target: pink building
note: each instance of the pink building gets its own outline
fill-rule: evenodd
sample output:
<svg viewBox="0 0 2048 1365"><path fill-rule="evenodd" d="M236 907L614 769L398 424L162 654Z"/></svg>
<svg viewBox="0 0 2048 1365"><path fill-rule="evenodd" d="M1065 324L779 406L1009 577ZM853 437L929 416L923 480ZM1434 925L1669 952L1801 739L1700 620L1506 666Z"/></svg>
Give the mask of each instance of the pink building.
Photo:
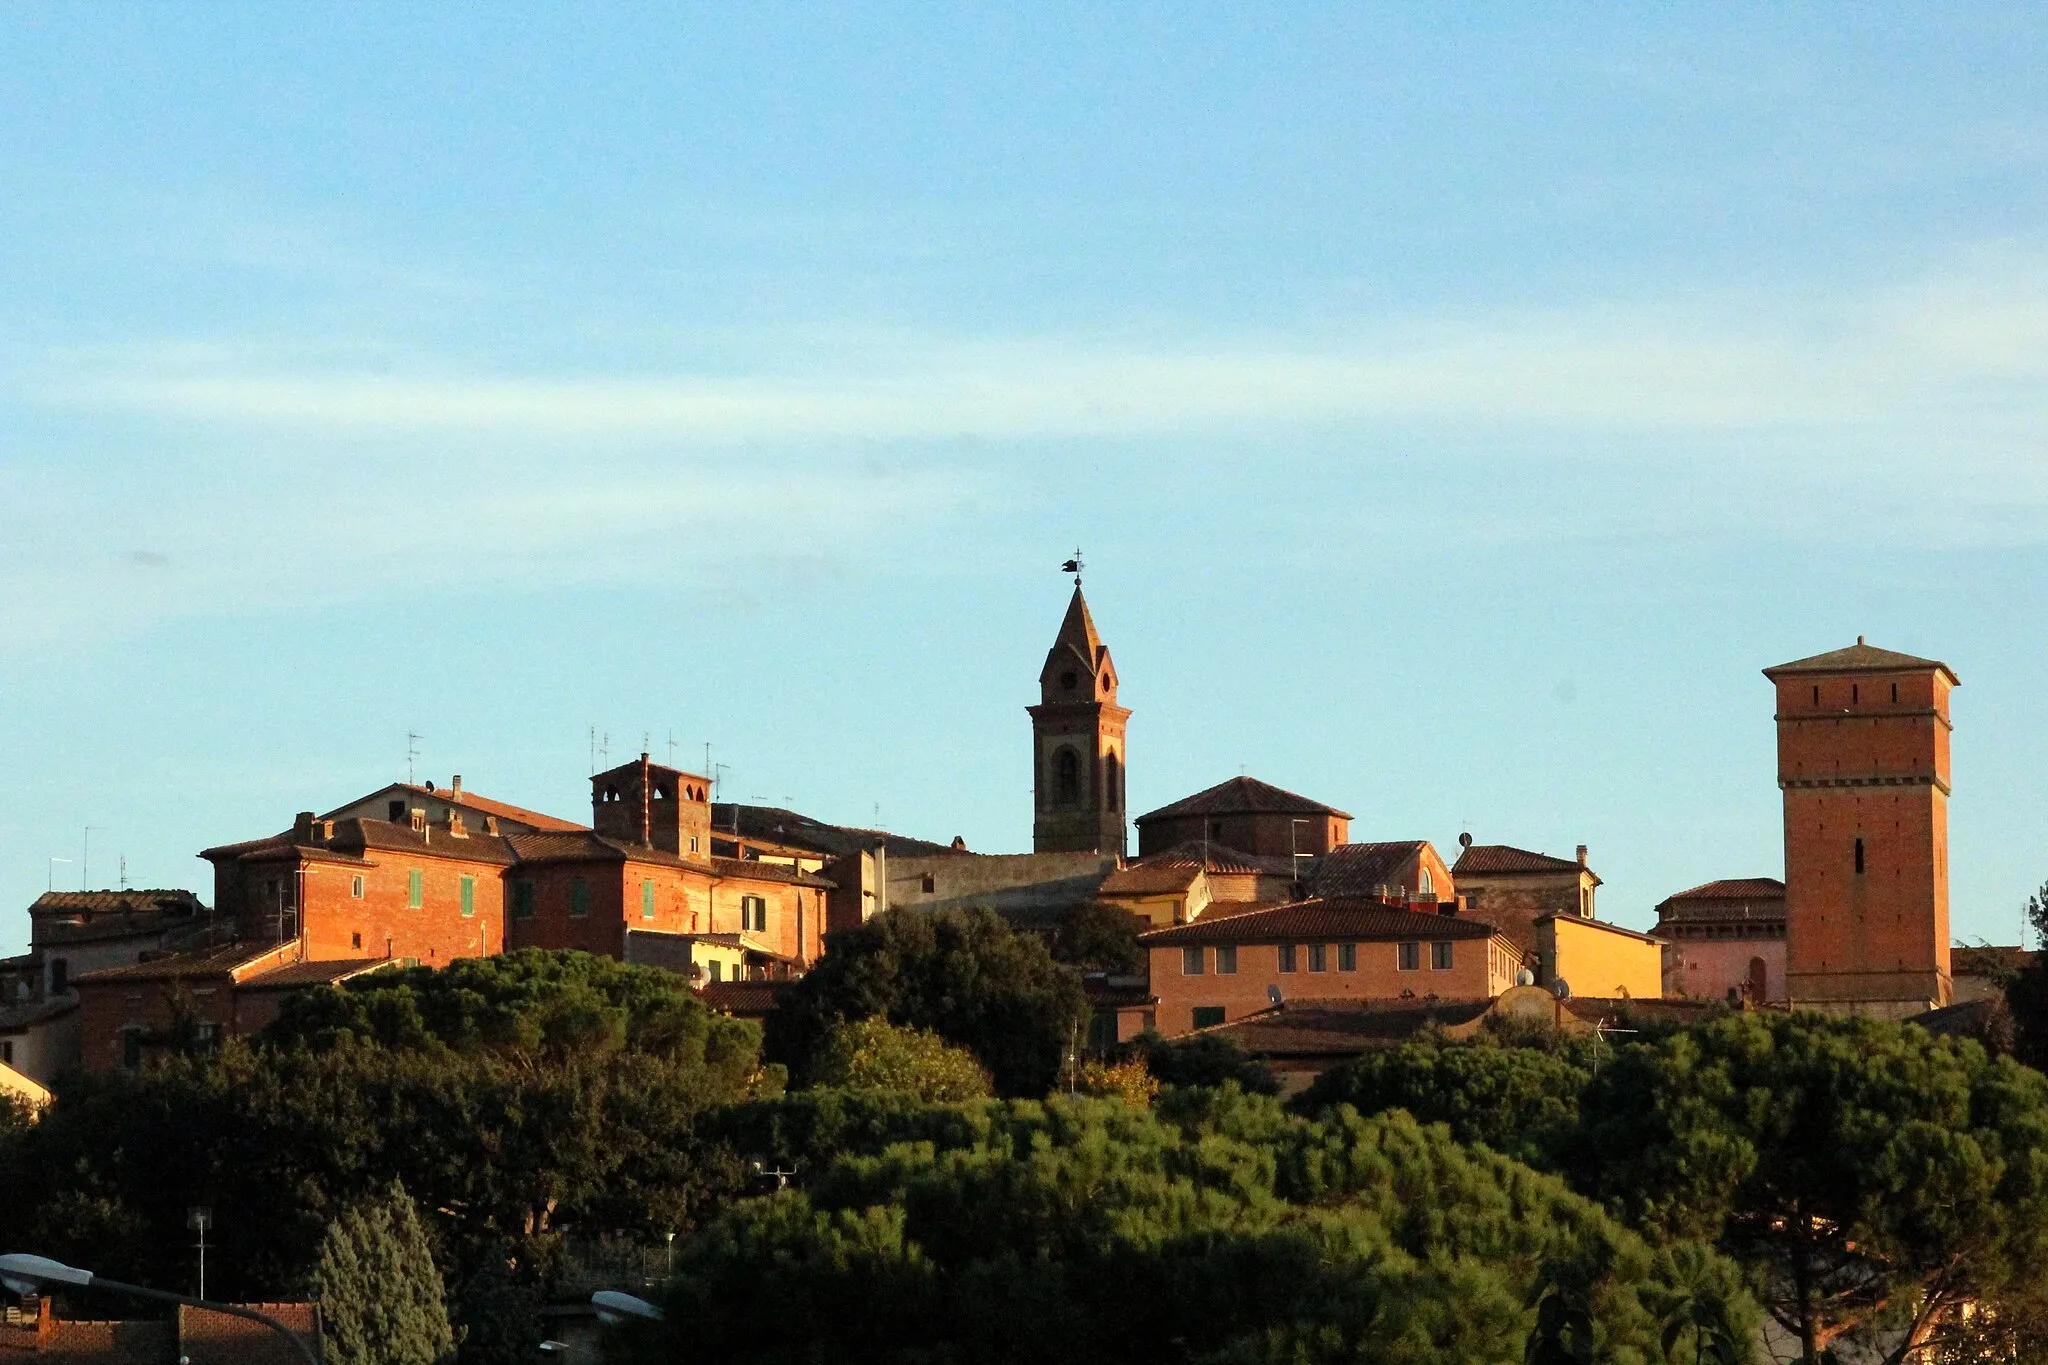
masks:
<svg viewBox="0 0 2048 1365"><path fill-rule="evenodd" d="M1652 934L1668 942L1665 958L1665 997L1704 1000L1748 999L1756 1005L1786 1002L1786 887L1774 878L1747 878L1713 881L1673 895L1657 906L1659 920Z"/></svg>

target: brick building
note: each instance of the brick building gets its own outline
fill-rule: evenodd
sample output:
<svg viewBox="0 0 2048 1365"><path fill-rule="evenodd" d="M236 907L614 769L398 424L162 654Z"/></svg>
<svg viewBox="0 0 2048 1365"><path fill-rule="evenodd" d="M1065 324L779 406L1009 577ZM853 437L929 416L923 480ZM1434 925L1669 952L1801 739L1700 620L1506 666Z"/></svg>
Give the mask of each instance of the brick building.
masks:
<svg viewBox="0 0 2048 1365"><path fill-rule="evenodd" d="M1659 903L1654 934L1667 942L1665 988L1667 996L1713 1001L1746 1000L1754 1004L1783 1004L1786 999L1786 884L1772 877L1715 880L1676 894Z"/></svg>
<svg viewBox="0 0 2048 1365"><path fill-rule="evenodd" d="M1586 846L1578 845L1575 861L1507 845L1467 844L1450 871L1469 910L1496 924L1527 953L1535 952L1536 920L1547 915L1568 915L1595 919L1595 895L1601 880L1588 868Z"/></svg>
<svg viewBox="0 0 2048 1365"><path fill-rule="evenodd" d="M1288 997L1486 1001L1513 985L1520 951L1490 924L1455 914L1417 911L1402 903L1359 897L1333 897L1204 918L1142 934L1158 1028L1169 1035L1218 1024L1267 1009Z"/></svg>
<svg viewBox="0 0 2048 1365"><path fill-rule="evenodd" d="M1126 734L1129 711L1117 704L1118 674L1092 620L1077 576L1073 598L1039 675L1040 703L1028 708L1034 735L1034 851L1041 853L1098 853L1122 857L1126 850L1125 786Z"/></svg>
<svg viewBox="0 0 2048 1365"><path fill-rule="evenodd" d="M1208 840L1240 852L1267 857L1302 858L1322 854L1347 841L1350 815L1333 807L1247 776L1239 776L1137 817L1140 856L1162 852L1176 846Z"/></svg>
<svg viewBox="0 0 2048 1365"><path fill-rule="evenodd" d="M1950 789L1950 693L1958 681L1946 664L1867 645L1860 636L1856 645L1763 670L1775 687L1779 784L1783 792L1786 878L1786 996L1795 1007L1901 1016L1950 1003L1947 805Z"/></svg>
<svg viewBox="0 0 2048 1365"><path fill-rule="evenodd" d="M1317 897L1358 897L1434 906L1440 904L1457 907L1459 891L1452 871L1427 839L1339 844L1305 866L1306 889Z"/></svg>

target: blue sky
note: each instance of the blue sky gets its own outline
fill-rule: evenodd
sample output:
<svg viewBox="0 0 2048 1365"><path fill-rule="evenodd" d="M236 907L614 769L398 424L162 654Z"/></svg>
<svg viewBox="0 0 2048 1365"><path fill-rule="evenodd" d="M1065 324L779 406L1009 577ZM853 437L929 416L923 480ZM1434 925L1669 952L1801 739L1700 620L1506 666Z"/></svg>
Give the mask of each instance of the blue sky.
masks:
<svg viewBox="0 0 2048 1365"><path fill-rule="evenodd" d="M1130 788L1142 810L1244 770L1352 810L1355 836L1591 846L1607 916L1641 927L1660 897L1705 879L1782 870L1766 665L1869 638L1955 667L1954 918L1958 937L2012 941L2026 893L2046 878L2048 584L2048 21L2036 7L808 6L28 6L0 13L0 942L25 938L24 907L48 881L210 886L198 848L268 832L404 775L407 731L421 733L420 774L572 816L585 808L589 736L728 765L721 794L1003 851L1029 847L1028 701L1067 593L1056 565L1077 543L1132 708Z"/></svg>

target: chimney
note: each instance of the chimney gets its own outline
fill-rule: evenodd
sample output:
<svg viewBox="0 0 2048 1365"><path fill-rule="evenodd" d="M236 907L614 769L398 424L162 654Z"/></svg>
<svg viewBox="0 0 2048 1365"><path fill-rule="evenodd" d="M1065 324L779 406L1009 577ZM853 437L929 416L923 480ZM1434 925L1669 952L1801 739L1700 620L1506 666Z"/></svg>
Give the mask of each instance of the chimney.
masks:
<svg viewBox="0 0 2048 1365"><path fill-rule="evenodd" d="M1578 864L1582 867L1587 866L1588 854L1588 846L1581 844L1576 847L1576 859Z"/></svg>
<svg viewBox="0 0 2048 1365"><path fill-rule="evenodd" d="M451 787L453 798L458 801L461 799L462 791L462 778L460 774L456 774L452 776Z"/></svg>
<svg viewBox="0 0 2048 1365"><path fill-rule="evenodd" d="M293 831L293 839L296 844L307 844L314 842L314 813L310 811L302 811L296 814Z"/></svg>
<svg viewBox="0 0 2048 1365"><path fill-rule="evenodd" d="M484 818L484 830L487 835L496 836L500 833L497 816L487 813Z"/></svg>

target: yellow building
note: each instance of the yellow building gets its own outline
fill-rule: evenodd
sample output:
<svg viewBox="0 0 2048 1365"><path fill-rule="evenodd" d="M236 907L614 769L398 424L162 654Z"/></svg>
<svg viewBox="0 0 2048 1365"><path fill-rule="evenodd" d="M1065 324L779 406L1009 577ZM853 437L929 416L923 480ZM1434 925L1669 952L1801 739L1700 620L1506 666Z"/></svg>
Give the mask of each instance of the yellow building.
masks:
<svg viewBox="0 0 2048 1365"><path fill-rule="evenodd" d="M1539 960L1538 984L1554 988L1561 980L1573 996L1591 998L1662 999L1664 941L1652 936L1574 914L1553 914L1538 917L1533 923Z"/></svg>
<svg viewBox="0 0 2048 1365"><path fill-rule="evenodd" d="M1206 870L1200 866L1176 865L1131 866L1112 873L1103 882L1097 894L1102 901L1144 918L1152 928L1183 924L1200 916L1214 898Z"/></svg>

